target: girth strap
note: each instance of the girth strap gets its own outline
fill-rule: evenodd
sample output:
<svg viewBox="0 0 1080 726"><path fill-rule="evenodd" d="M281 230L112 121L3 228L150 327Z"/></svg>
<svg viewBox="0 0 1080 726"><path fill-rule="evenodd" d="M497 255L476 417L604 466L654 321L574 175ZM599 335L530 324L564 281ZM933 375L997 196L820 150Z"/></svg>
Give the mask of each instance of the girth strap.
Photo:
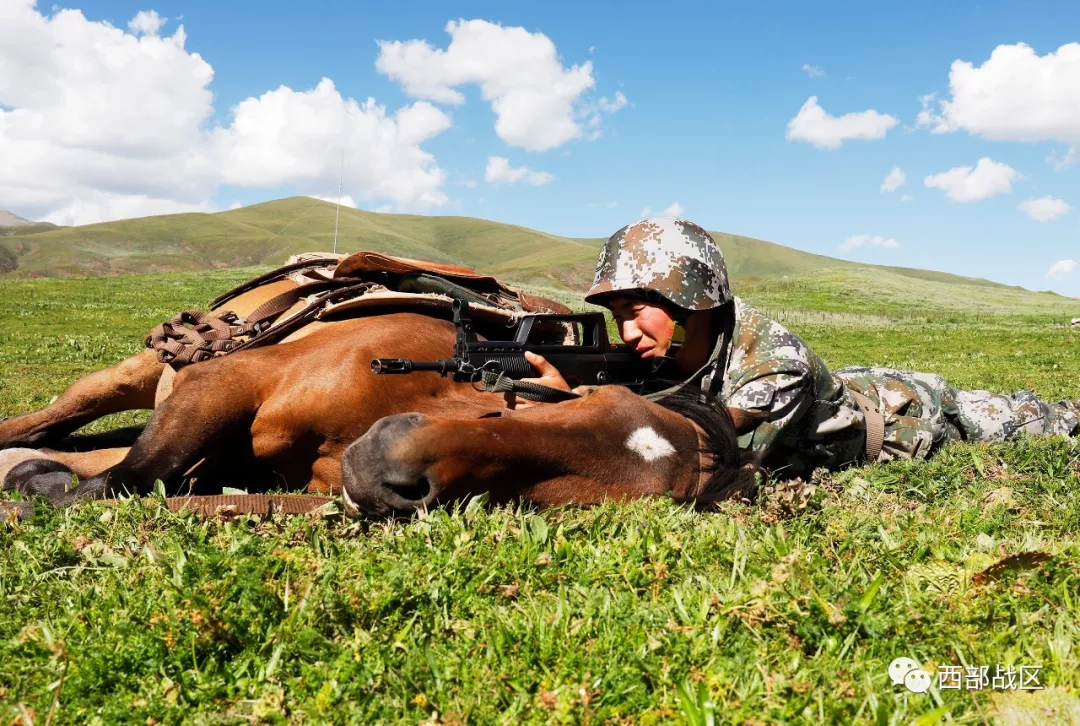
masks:
<svg viewBox="0 0 1080 726"><path fill-rule="evenodd" d="M868 397L850 388L850 392L864 414L866 434L865 451L867 462L871 463L876 462L883 446L884 438L884 417L875 403Z"/></svg>

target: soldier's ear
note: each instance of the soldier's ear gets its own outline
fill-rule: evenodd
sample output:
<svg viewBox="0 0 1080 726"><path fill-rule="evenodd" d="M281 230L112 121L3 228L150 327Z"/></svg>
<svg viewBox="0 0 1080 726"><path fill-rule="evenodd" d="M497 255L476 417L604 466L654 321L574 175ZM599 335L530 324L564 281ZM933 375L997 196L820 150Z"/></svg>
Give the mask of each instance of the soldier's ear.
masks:
<svg viewBox="0 0 1080 726"><path fill-rule="evenodd" d="M754 430L759 425L768 419L769 412L757 410L748 410L728 407L728 411L734 424L737 435L741 435Z"/></svg>

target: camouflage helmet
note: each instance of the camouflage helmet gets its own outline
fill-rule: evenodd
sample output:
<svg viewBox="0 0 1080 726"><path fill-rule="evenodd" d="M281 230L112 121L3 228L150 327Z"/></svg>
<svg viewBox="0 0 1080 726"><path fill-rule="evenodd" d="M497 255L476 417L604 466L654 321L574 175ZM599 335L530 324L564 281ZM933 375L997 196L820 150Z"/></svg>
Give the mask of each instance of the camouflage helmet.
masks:
<svg viewBox="0 0 1080 726"><path fill-rule="evenodd" d="M719 246L703 228L689 221L669 218L650 218L625 226L608 239L599 254L594 281L584 300L593 304L606 305L607 298L619 293L642 293L658 295L679 308L691 311L706 310L720 306L732 300L725 263Z"/></svg>

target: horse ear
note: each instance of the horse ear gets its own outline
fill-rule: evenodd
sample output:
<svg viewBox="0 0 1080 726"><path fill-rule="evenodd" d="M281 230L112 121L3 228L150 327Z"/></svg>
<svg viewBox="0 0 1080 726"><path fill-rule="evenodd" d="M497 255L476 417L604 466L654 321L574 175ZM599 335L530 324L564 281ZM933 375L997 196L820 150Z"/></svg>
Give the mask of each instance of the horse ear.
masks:
<svg viewBox="0 0 1080 726"><path fill-rule="evenodd" d="M737 435L741 435L753 430L768 418L770 412L758 410L749 410L729 407L728 410L734 424Z"/></svg>

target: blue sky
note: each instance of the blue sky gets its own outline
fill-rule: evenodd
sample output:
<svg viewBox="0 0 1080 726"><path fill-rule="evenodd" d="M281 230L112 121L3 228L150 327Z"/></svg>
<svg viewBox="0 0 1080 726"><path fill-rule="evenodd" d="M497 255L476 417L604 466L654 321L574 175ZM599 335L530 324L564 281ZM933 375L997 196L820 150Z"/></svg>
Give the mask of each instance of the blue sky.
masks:
<svg viewBox="0 0 1080 726"><path fill-rule="evenodd" d="M322 157L317 173L263 166L276 150L252 142L234 120L233 106L284 86L299 94L329 78L343 99L373 100L389 114L414 104L432 105L425 138L411 146L406 138L398 165L427 169L428 202L397 184L391 196L374 191L378 168L361 174L363 144L349 146L345 191L362 207L484 217L570 236L607 236L649 208L656 214L676 203L684 216L714 229L756 237L821 254L876 263L937 269L1080 297L1080 249L1080 165L1057 164L1080 139L1080 56L1059 48L1080 41L1080 4L1007 2L670 4L624 3L617 11L587 3L447 3L143 2L77 2L86 23L106 22L125 31L138 12L152 10L167 21L140 34L168 37L184 26L183 54L197 53L212 70L210 109L199 129L228 128L232 170L213 180L205 162L191 167L163 157L150 178L156 184L162 167L207 182L157 191L150 212L181 208L221 208L298 193L334 195L341 143L314 135L301 154ZM433 49L446 50L452 41L447 22L474 19L542 35L553 43L563 72L589 62L592 85L571 99L581 136L530 151L527 133L497 133L495 111L475 80L442 84L463 95L461 104L407 91L403 73L419 84L433 65L410 66L394 77L377 69L381 41L425 41ZM145 207L108 198L88 213L86 199L112 193L113 183L79 181L68 198L25 197L25 213L69 215L72 222L142 212ZM789 124L812 96L829 117L876 112L878 118L852 117L849 127L876 138L841 138L836 149L813 142L841 127L828 120L789 140ZM512 46L483 57L491 85L531 82L512 73L519 62ZM490 157L551 176L546 183L484 181ZM984 157L993 162L963 184L963 170L928 188L925 178L976 164ZM0 112L32 106L31 101L0 84ZM1030 57L988 63L995 48L1030 45ZM926 109L945 119L919 124L920 96L938 94ZM902 169L907 182L890 193L880 187L893 168ZM950 68L955 60L971 62L974 72L951 83ZM178 57L175 73L189 75L190 58ZM0 170L0 207L11 207ZM1027 200L1044 200L1026 212L1018 207ZM1048 72L1054 83L1031 91ZM34 174L34 160L27 160L21 175ZM287 127L286 132L301 137L307 128ZM953 117L937 103L952 100ZM201 103L194 87L187 92L195 106ZM32 10L48 19L48 6Z"/></svg>

